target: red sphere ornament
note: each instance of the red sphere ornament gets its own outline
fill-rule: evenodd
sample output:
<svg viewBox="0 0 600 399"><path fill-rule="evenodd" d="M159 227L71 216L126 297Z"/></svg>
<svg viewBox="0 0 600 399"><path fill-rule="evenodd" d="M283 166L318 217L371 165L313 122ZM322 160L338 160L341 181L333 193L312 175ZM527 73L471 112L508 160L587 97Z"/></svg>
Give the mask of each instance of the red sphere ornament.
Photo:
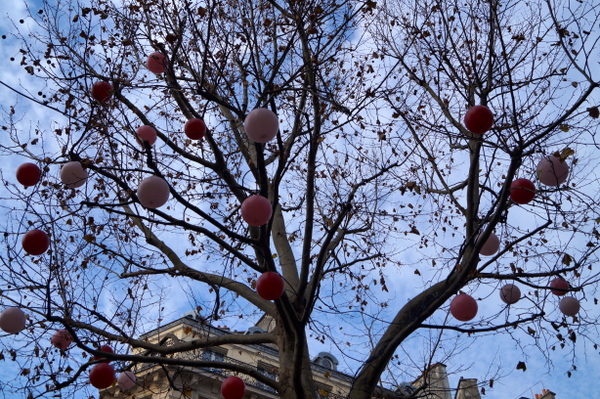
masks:
<svg viewBox="0 0 600 399"><path fill-rule="evenodd" d="M275 300L280 298L284 291L284 280L278 273L274 272L265 272L257 279L256 286L256 291L263 299L268 300Z"/></svg>
<svg viewBox="0 0 600 399"><path fill-rule="evenodd" d="M245 383L241 378L234 376L225 379L221 386L221 393L224 399L242 399L245 393Z"/></svg>
<svg viewBox="0 0 600 399"><path fill-rule="evenodd" d="M140 202L144 207L151 208L158 208L164 205L168 201L170 194L168 183L163 179L157 176L151 176L144 179L139 185L137 191L137 195Z"/></svg>
<svg viewBox="0 0 600 399"><path fill-rule="evenodd" d="M66 185L67 187L72 189L80 187L84 185L88 177L88 174L79 161L72 161L63 165L61 169L60 176L62 183Z"/></svg>
<svg viewBox="0 0 600 399"><path fill-rule="evenodd" d="M188 138L192 140L199 140L203 138L207 130L205 122L201 119L193 118L188 120L184 126L184 131Z"/></svg>
<svg viewBox="0 0 600 399"><path fill-rule="evenodd" d="M516 285L512 284L506 284L501 288L500 293L500 297L503 302L510 305L515 303L519 301L521 297L521 291Z"/></svg>
<svg viewBox="0 0 600 399"><path fill-rule="evenodd" d="M569 166L564 160L552 155L551 156L545 157L538 163L536 169L539 181L545 185L555 187L560 185L567 179L569 172Z"/></svg>
<svg viewBox="0 0 600 399"><path fill-rule="evenodd" d="M580 303L576 298L568 296L570 297L565 297L561 299L559 305L559 309L564 315L569 316L574 316L578 313L580 309Z"/></svg>
<svg viewBox="0 0 600 399"><path fill-rule="evenodd" d="M130 371L124 371L124 372L120 374L117 380L117 383L120 389L125 391L130 389L134 387L137 379L134 373Z"/></svg>
<svg viewBox="0 0 600 399"><path fill-rule="evenodd" d="M113 349L108 345L104 344L106 345L101 345L99 349L98 350L102 352L109 353L111 354L114 353ZM110 361L102 356L96 355L92 358L95 360L104 360L103 363L110 363L108 362Z"/></svg>
<svg viewBox="0 0 600 399"><path fill-rule="evenodd" d="M493 233L492 232L486 241L483 245L480 250L480 254L486 256L490 256L495 254L499 249L500 245L500 241L498 237Z"/></svg>
<svg viewBox="0 0 600 399"><path fill-rule="evenodd" d="M37 184L40 180L41 176L41 169L36 165L32 163L23 163L17 168L16 173L16 177L19 183L27 187L33 186Z"/></svg>
<svg viewBox="0 0 600 399"><path fill-rule="evenodd" d="M71 345L72 341L72 337L70 333L65 329L61 329L56 331L51 339L51 344L55 347L61 350L65 350Z"/></svg>
<svg viewBox="0 0 600 399"><path fill-rule="evenodd" d="M89 379L91 384L98 389L104 389L112 386L115 381L116 377L115 371L112 365L105 363L101 363L94 366L90 372Z"/></svg>
<svg viewBox="0 0 600 399"><path fill-rule="evenodd" d="M259 195L253 195L246 198L241 205L241 213L242 217L249 225L258 227L267 223L270 219L272 215L272 206L268 199Z"/></svg>
<svg viewBox="0 0 600 399"><path fill-rule="evenodd" d="M113 88L111 84L105 81L98 81L93 84L91 91L92 98L99 102L104 103L108 102L112 96L113 92Z"/></svg>
<svg viewBox="0 0 600 399"><path fill-rule="evenodd" d="M167 61L166 56L159 52L152 52L148 57L146 63L147 68L152 72L156 74L160 74L165 72L166 70Z"/></svg>
<svg viewBox="0 0 600 399"><path fill-rule="evenodd" d="M26 315L20 308L16 307L9 307L0 313L0 329L8 333L15 334L21 331L25 328L26 320Z"/></svg>
<svg viewBox="0 0 600 399"><path fill-rule="evenodd" d="M450 311L453 316L458 320L464 322L472 320L476 315L478 310L478 306L476 300L468 294L458 294L452 301L450 305Z"/></svg>
<svg viewBox="0 0 600 399"><path fill-rule="evenodd" d="M550 283L551 292L555 295L559 296L563 296L567 294L567 293L570 289L571 288L569 283L564 279L562 277L558 277L558 278L553 279Z"/></svg>
<svg viewBox="0 0 600 399"><path fill-rule="evenodd" d="M271 110L264 108L257 108L250 112L245 118L244 125L245 132L248 138L253 141L259 143L265 143L273 139L277 134L279 127L279 123L277 115Z"/></svg>
<svg viewBox="0 0 600 399"><path fill-rule="evenodd" d="M471 132L477 134L482 134L488 131L492 127L493 123L493 115L491 111L485 106L480 105L469 108L464 117L464 123L467 129Z"/></svg>
<svg viewBox="0 0 600 399"><path fill-rule="evenodd" d="M46 252L50 245L50 239L47 234L43 231L36 229L28 231L23 237L22 240L22 244L23 248L28 254L33 255L40 255Z"/></svg>
<svg viewBox="0 0 600 399"><path fill-rule="evenodd" d="M526 204L530 202L534 197L536 192L535 186L529 179L520 178L513 181L510 187L510 197L512 201L518 204Z"/></svg>
<svg viewBox="0 0 600 399"><path fill-rule="evenodd" d="M149 125L145 125L138 127L136 130L136 134L139 142L141 143L145 141L151 146L156 142L157 138L157 133L155 129L151 126Z"/></svg>

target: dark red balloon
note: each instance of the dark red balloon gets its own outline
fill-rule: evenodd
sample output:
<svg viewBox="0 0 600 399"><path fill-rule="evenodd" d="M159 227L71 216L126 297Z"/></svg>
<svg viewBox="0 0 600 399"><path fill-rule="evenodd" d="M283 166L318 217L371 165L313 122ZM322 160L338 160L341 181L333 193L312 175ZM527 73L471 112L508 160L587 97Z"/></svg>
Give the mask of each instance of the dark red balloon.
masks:
<svg viewBox="0 0 600 399"><path fill-rule="evenodd" d="M275 300L280 298L284 291L284 280L278 273L274 272L265 272L257 279L256 286L257 293L265 300Z"/></svg>
<svg viewBox="0 0 600 399"><path fill-rule="evenodd" d="M105 81L99 81L94 83L91 90L91 94L94 99L99 102L104 103L108 102L112 96L113 92L113 88L111 84Z"/></svg>
<svg viewBox="0 0 600 399"><path fill-rule="evenodd" d="M202 119L192 118L187 121L184 127L184 131L188 138L192 140L199 140L203 138L205 134L207 129L205 123Z"/></svg>
<svg viewBox="0 0 600 399"><path fill-rule="evenodd" d="M245 393L245 383L241 378L234 376L225 379L221 386L221 393L224 399L242 399Z"/></svg>
<svg viewBox="0 0 600 399"><path fill-rule="evenodd" d="M457 320L462 321L469 321L473 319L476 315L478 310L478 306L475 299L469 295L465 294L458 294L452 301L450 305L450 312Z"/></svg>
<svg viewBox="0 0 600 399"><path fill-rule="evenodd" d="M23 248L28 254L33 255L40 255L47 251L50 245L50 239L47 234L43 231L36 229L29 231L23 236L22 243Z"/></svg>
<svg viewBox="0 0 600 399"><path fill-rule="evenodd" d="M99 349L100 351L108 353L114 353L113 349L108 345L101 345ZM96 360L100 360L105 359L105 361L103 362L107 363L110 361L101 356L97 356L97 355L92 359Z"/></svg>
<svg viewBox="0 0 600 399"><path fill-rule="evenodd" d="M520 178L512 182L510 189L510 197L513 202L520 204L527 204L534 198L536 191L535 185L528 179Z"/></svg>
<svg viewBox="0 0 600 399"><path fill-rule="evenodd" d="M105 363L99 363L93 367L90 373L89 377L91 385L99 389L104 389L112 386L115 381L116 377L115 371L112 365Z"/></svg>
<svg viewBox="0 0 600 399"><path fill-rule="evenodd" d="M562 277L558 277L558 278L553 279L550 283L551 292L555 295L560 296L564 296L570 289L571 288L569 283L564 279Z"/></svg>
<svg viewBox="0 0 600 399"><path fill-rule="evenodd" d="M33 186L39 182L41 177L41 169L36 165L32 163L23 163L17 168L16 175L17 180L23 185L27 187Z"/></svg>
<svg viewBox="0 0 600 399"><path fill-rule="evenodd" d="M493 123L493 115L491 111L485 106L478 105L470 108L466 113L464 117L464 123L467 129L473 133L478 134L482 134L488 131L492 127Z"/></svg>

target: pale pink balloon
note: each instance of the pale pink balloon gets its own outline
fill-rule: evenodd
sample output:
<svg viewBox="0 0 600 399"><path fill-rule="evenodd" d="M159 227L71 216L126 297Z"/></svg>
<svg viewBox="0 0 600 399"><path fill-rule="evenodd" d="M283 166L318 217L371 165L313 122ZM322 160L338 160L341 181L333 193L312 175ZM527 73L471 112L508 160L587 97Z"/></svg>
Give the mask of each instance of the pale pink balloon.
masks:
<svg viewBox="0 0 600 399"><path fill-rule="evenodd" d="M80 187L84 185L88 177L88 173L83 167L80 162L75 161L71 161L63 165L61 169L60 177L63 184L70 188L76 188Z"/></svg>
<svg viewBox="0 0 600 399"><path fill-rule="evenodd" d="M120 374L117 380L117 383L120 389L125 391L130 389L134 387L137 379L134 373L130 371L124 371L124 372Z"/></svg>
<svg viewBox="0 0 600 399"><path fill-rule="evenodd" d="M167 59L162 53L158 52L152 52L148 57L146 63L147 68L152 72L156 74L160 74L165 72L166 70Z"/></svg>
<svg viewBox="0 0 600 399"><path fill-rule="evenodd" d="M61 350L67 349L71 345L72 341L72 337L70 333L65 329L61 329L56 331L51 339L52 345Z"/></svg>
<svg viewBox="0 0 600 399"><path fill-rule="evenodd" d="M493 233L492 232L486 241L483 245L480 250L480 254L486 256L490 256L495 254L499 249L500 245L500 241L498 237Z"/></svg>
<svg viewBox="0 0 600 399"><path fill-rule="evenodd" d="M26 315L20 308L16 307L9 307L4 310L0 315L0 327L4 332L15 334L21 331L25 328L26 320Z"/></svg>
<svg viewBox="0 0 600 399"><path fill-rule="evenodd" d="M257 108L250 112L246 117L244 123L244 127L246 134L250 140L259 143L265 143L273 139L277 134L279 127L279 123L277 115L271 110L264 108Z"/></svg>
<svg viewBox="0 0 600 399"><path fill-rule="evenodd" d="M243 219L251 226L261 226L267 223L270 219L272 215L272 206L268 199L259 195L253 195L244 200L241 206L241 214Z"/></svg>
<svg viewBox="0 0 600 399"><path fill-rule="evenodd" d="M579 312L580 308L580 302L574 297L569 296L561 299L559 304L559 308L562 313L567 316L575 316Z"/></svg>
<svg viewBox="0 0 600 399"><path fill-rule="evenodd" d="M141 141L146 141L150 144L148 145L152 145L156 142L157 138L157 133L155 129L151 126L149 125L145 125L138 127L136 130L136 134L138 138L138 141L143 142Z"/></svg>
<svg viewBox="0 0 600 399"><path fill-rule="evenodd" d="M476 300L468 294L458 294L452 301L450 305L450 312L457 320L462 321L469 321L473 319L476 315L478 310L478 306Z"/></svg>
<svg viewBox="0 0 600 399"><path fill-rule="evenodd" d="M521 292L517 285L511 284L506 284L501 288L500 293L500 297L503 302L510 305L515 303L519 301L521 297Z"/></svg>
<svg viewBox="0 0 600 399"><path fill-rule="evenodd" d="M144 179L139 185L137 191L137 195L140 202L144 207L151 208L158 208L164 205L168 201L170 194L168 183L163 179L157 176L151 176Z"/></svg>
<svg viewBox="0 0 600 399"><path fill-rule="evenodd" d="M542 184L555 187L563 183L567 179L569 172L569 167L567 163L559 158L552 155L543 158L538 164L536 169L538 178Z"/></svg>

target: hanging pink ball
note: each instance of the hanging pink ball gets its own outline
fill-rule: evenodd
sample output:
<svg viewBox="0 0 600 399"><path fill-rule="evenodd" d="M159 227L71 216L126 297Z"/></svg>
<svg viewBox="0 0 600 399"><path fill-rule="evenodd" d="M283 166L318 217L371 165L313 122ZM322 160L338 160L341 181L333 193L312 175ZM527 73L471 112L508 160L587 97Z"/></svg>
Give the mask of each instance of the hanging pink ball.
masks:
<svg viewBox="0 0 600 399"><path fill-rule="evenodd" d="M224 399L242 399L245 393L245 389L246 389L244 381L241 378L234 376L225 379L221 386L221 393Z"/></svg>
<svg viewBox="0 0 600 399"><path fill-rule="evenodd" d="M562 313L567 316L575 316L579 312L580 308L580 302L574 297L569 296L561 299L559 304L559 308Z"/></svg>
<svg viewBox="0 0 600 399"><path fill-rule="evenodd" d="M272 206L268 199L259 195L253 195L246 198L241 205L241 214L243 219L251 226L261 226L267 223L270 219L272 215Z"/></svg>
<svg viewBox="0 0 600 399"><path fill-rule="evenodd" d="M145 125L138 127L136 130L136 134L140 143L144 141L147 141L150 146L151 144L151 146L156 142L157 138L157 133L155 129L151 126L149 125Z"/></svg>
<svg viewBox="0 0 600 399"><path fill-rule="evenodd" d="M43 231L36 229L28 231L23 237L22 240L22 247L28 254L33 255L40 255L46 252L50 245L50 239L48 235Z"/></svg>
<svg viewBox="0 0 600 399"><path fill-rule="evenodd" d="M564 279L562 277L558 277L558 278L553 279L550 283L551 292L555 295L559 296L563 296L567 294L567 293L570 289L571 288L569 283Z"/></svg>
<svg viewBox="0 0 600 399"><path fill-rule="evenodd" d="M166 72L167 61L166 56L159 52L152 52L148 57L146 63L147 68L152 72L156 74L160 74Z"/></svg>
<svg viewBox="0 0 600 399"><path fill-rule="evenodd" d="M36 164L30 163L23 163L17 168L16 173L16 177L18 182L27 187L33 186L37 184L41 178L41 170Z"/></svg>
<svg viewBox="0 0 600 399"><path fill-rule="evenodd" d="M55 332L51 339L51 344L55 347L61 350L65 350L71 345L72 341L72 337L70 333L65 329L60 329Z"/></svg>
<svg viewBox="0 0 600 399"><path fill-rule="evenodd" d="M263 299L268 300L275 300L280 298L284 291L284 281L282 277L278 273L274 272L265 272L257 279L256 286L256 291Z"/></svg>
<svg viewBox="0 0 600 399"><path fill-rule="evenodd" d="M20 308L16 307L9 307L0 313L0 328L4 331L8 333L15 334L20 332L25 328L26 320L26 315Z"/></svg>
<svg viewBox="0 0 600 399"><path fill-rule="evenodd" d="M99 389L105 389L113 385L116 378L116 374L113 366L108 363L99 363L93 367L89 375L90 384Z"/></svg>
<svg viewBox="0 0 600 399"><path fill-rule="evenodd" d="M485 106L480 105L469 108L464 117L464 123L467 129L473 133L478 134L482 134L488 131L492 127L493 123L493 115L491 111Z"/></svg>
<svg viewBox="0 0 600 399"><path fill-rule="evenodd" d="M158 208L164 205L168 201L170 194L168 183L163 179L157 176L151 176L144 179L139 185L137 191L137 195L140 202L144 207L151 208Z"/></svg>
<svg viewBox="0 0 600 399"><path fill-rule="evenodd" d="M560 185L567 179L569 172L569 167L566 161L552 155L543 158L538 164L536 168L539 181L545 185L555 187Z"/></svg>
<svg viewBox="0 0 600 399"><path fill-rule="evenodd" d="M457 320L466 322L472 320L476 315L478 310L478 306L476 300L468 294L458 294L452 301L450 305L450 312Z"/></svg>
<svg viewBox="0 0 600 399"><path fill-rule="evenodd" d="M117 383L120 389L125 391L130 389L134 387L137 379L134 373L130 371L124 371L124 372L120 374L117 380Z"/></svg>
<svg viewBox="0 0 600 399"><path fill-rule="evenodd" d="M99 102L104 103L108 102L112 96L113 92L113 88L111 84L105 81L98 81L93 84L91 91L92 98Z"/></svg>
<svg viewBox="0 0 600 399"><path fill-rule="evenodd" d="M257 108L250 112L246 117L244 123L244 127L247 137L251 140L258 143L265 143L273 139L277 134L279 127L279 123L277 115L271 110L264 108Z"/></svg>
<svg viewBox="0 0 600 399"><path fill-rule="evenodd" d="M188 120L184 126L184 131L187 137L193 140L198 140L202 139L205 135L207 130L205 122L201 119L197 118L193 118Z"/></svg>
<svg viewBox="0 0 600 399"><path fill-rule="evenodd" d="M510 197L512 201L518 204L526 204L530 202L534 198L536 191L535 186L529 179L520 178L515 180L511 183L510 190Z"/></svg>
<svg viewBox="0 0 600 399"><path fill-rule="evenodd" d="M88 174L79 161L72 161L63 165L61 169L60 177L63 184L72 189L80 187L84 185L88 177Z"/></svg>
<svg viewBox="0 0 600 399"><path fill-rule="evenodd" d="M495 254L499 249L500 245L500 241L498 237L493 233L492 232L486 241L483 245L480 250L480 254L486 256L490 256Z"/></svg>
<svg viewBox="0 0 600 399"><path fill-rule="evenodd" d="M517 285L511 284L506 284L501 288L500 293L500 297L503 302L510 305L515 303L519 301L521 297L521 292Z"/></svg>

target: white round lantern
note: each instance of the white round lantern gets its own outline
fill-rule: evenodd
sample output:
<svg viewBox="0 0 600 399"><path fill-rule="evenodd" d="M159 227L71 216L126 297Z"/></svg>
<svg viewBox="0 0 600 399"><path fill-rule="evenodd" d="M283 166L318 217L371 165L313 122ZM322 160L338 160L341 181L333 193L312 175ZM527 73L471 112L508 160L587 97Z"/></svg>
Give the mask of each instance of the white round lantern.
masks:
<svg viewBox="0 0 600 399"><path fill-rule="evenodd" d="M279 127L279 123L277 115L271 110L264 108L257 108L250 112L245 119L244 123L244 127L247 137L251 140L258 143L265 143L273 139L277 134Z"/></svg>
<svg viewBox="0 0 600 399"><path fill-rule="evenodd" d="M575 316L579 312L580 308L580 304L578 300L573 297L569 296L561 299L559 304L559 308L562 313L567 316Z"/></svg>
<svg viewBox="0 0 600 399"><path fill-rule="evenodd" d="M70 188L76 188L80 187L84 185L88 177L88 174L79 161L72 161L65 164L61 169L60 177L63 184Z"/></svg>
<svg viewBox="0 0 600 399"><path fill-rule="evenodd" d="M521 292L517 285L511 284L506 284L501 288L500 293L500 297L503 302L510 305L515 303L519 301L521 297Z"/></svg>
<svg viewBox="0 0 600 399"><path fill-rule="evenodd" d="M117 383L120 389L125 391L130 389L134 387L136 383L136 379L137 379L134 373L130 371L124 371L124 372L120 374L117 380Z"/></svg>
<svg viewBox="0 0 600 399"><path fill-rule="evenodd" d="M26 320L26 315L20 308L16 307L9 307L3 311L0 315L0 328L4 331L8 333L15 334L21 331L25 328Z"/></svg>
<svg viewBox="0 0 600 399"><path fill-rule="evenodd" d="M168 201L170 194L168 183L163 179L157 176L151 176L144 179L139 185L137 191L137 195L140 202L144 207L151 208L158 208L164 205Z"/></svg>
<svg viewBox="0 0 600 399"><path fill-rule="evenodd" d="M495 254L499 249L500 245L500 241L498 237L493 233L492 232L486 241L483 245L480 250L480 254L486 256L490 256Z"/></svg>
<svg viewBox="0 0 600 399"><path fill-rule="evenodd" d="M560 185L567 179L569 172L569 167L565 160L563 160L553 155L543 158L538 164L536 169L539 181L545 185L555 187Z"/></svg>

